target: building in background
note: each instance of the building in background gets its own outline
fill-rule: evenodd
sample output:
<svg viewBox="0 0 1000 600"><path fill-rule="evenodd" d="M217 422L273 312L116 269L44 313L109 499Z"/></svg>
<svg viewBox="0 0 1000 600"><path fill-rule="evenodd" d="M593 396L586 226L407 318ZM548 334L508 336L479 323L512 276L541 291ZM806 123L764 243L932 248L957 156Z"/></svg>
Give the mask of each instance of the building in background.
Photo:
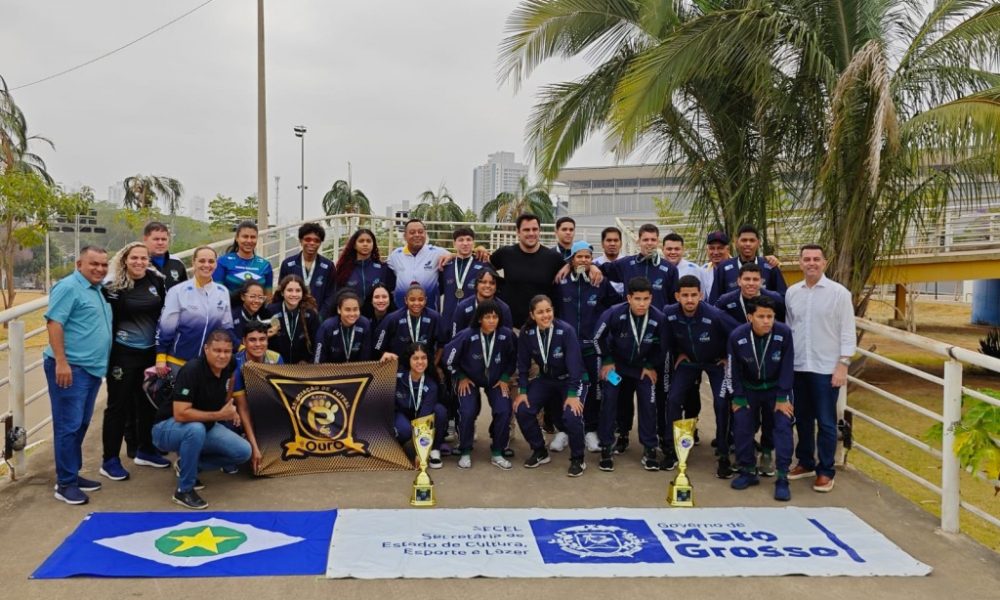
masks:
<svg viewBox="0 0 1000 600"><path fill-rule="evenodd" d="M686 212L690 207L690 202L683 199L681 178L664 174L663 167L658 165L623 165L619 166L567 168L561 171L556 179L557 184L563 184L568 187L568 192L559 193L553 200L566 213L573 216L578 225L600 225L611 224L616 217L656 220L654 198L666 198L672 202L671 208L675 211ZM557 194L554 186L552 194Z"/></svg>
<svg viewBox="0 0 1000 600"><path fill-rule="evenodd" d="M119 180L108 187L108 194L107 201L117 206L123 206L125 194L124 185L124 180Z"/></svg>
<svg viewBox="0 0 1000 600"><path fill-rule="evenodd" d="M473 175L473 210L477 215L481 213L483 206L502 192L516 192L520 178L528 176L529 170L527 166L516 162L514 153L500 151L489 155L486 164L475 167Z"/></svg>
<svg viewBox="0 0 1000 600"><path fill-rule="evenodd" d="M200 221L207 221L206 204L205 198L200 196L193 196L188 203L188 213L191 218Z"/></svg>

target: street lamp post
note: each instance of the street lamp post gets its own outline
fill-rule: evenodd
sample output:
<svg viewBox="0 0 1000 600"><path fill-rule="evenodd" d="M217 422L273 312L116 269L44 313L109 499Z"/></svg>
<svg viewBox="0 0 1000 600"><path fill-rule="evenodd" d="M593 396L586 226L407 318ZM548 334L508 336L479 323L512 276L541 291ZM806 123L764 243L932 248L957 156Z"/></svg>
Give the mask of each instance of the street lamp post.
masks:
<svg viewBox="0 0 1000 600"><path fill-rule="evenodd" d="M301 155L300 168L301 172L299 190L300 188L300 220L304 221L304 193L307 188L304 183L304 140L306 129L304 126L294 126L294 134L301 140Z"/></svg>

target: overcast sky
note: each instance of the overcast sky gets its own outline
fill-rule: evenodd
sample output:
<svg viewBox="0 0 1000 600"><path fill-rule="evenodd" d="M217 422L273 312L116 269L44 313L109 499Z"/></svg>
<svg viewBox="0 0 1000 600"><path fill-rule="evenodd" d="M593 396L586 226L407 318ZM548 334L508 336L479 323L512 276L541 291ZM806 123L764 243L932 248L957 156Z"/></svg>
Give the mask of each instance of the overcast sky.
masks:
<svg viewBox="0 0 1000 600"><path fill-rule="evenodd" d="M282 216L299 212L300 147L292 126L305 125L306 216L320 214L320 198L336 179L347 179L347 161L353 165L353 183L371 198L376 212L444 182L462 207L472 206L472 169L497 150L509 150L524 160L524 128L538 85L579 77L589 67L580 60L545 65L515 94L512 85L499 86L495 75L497 52L507 18L518 0L267 0L266 31L269 185L273 218L274 175L279 175ZM185 198L223 194L239 198L256 192L256 3L252 0L216 0L190 16L119 53L67 75L13 92L33 132L51 138L57 151L39 147L54 177L65 185L88 184L104 199L108 186L131 174L162 174L178 178L186 188ZM200 4L204 0L0 0L0 74L14 88L96 57L142 35ZM579 152L573 166L611 164L597 139Z"/></svg>

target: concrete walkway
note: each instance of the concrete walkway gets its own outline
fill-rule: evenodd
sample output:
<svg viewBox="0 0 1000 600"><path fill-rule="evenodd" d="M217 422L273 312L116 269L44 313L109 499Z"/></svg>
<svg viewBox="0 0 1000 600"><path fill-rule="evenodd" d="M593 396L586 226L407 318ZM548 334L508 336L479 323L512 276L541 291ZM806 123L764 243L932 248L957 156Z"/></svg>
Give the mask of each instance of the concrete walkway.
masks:
<svg viewBox="0 0 1000 600"><path fill-rule="evenodd" d="M113 482L97 477L100 457L100 406L85 447L85 475L103 480L104 490L91 494L91 504L78 508L53 500L54 470L50 445L42 445L29 459L30 476L16 483L0 485L0 584L5 598L196 598L207 596L213 600L322 597L435 599L496 597L531 598L699 598L726 592L740 598L928 598L996 599L1000 593L1000 557L965 537L936 533L936 519L887 488L850 469L838 473L836 490L825 495L812 492L808 481L792 482L793 506L839 506L848 508L913 556L935 568L931 576L920 578L859 578L637 579L461 580L429 581L403 580L363 581L303 577L129 580L88 579L32 581L27 577L91 511L183 511L170 501L174 480L173 472L126 465L133 472L131 481ZM445 468L433 473L441 507L662 507L671 473L648 473L639 467L639 450L634 446L617 461L614 474L597 470L597 455L588 455L588 471L578 480L565 477L568 454L556 455L552 463L531 471L519 466L528 453L522 437L514 441L516 469L504 473L488 465L487 414L480 419L479 441L472 471L459 471L453 458L446 458ZM287 478L254 480L245 474L203 473L210 510L240 510L350 508L407 508L413 472L319 474ZM695 450L689 471L699 507L774 506L770 482L740 493L715 478L707 431L704 444ZM711 422L710 413L701 415L705 426Z"/></svg>

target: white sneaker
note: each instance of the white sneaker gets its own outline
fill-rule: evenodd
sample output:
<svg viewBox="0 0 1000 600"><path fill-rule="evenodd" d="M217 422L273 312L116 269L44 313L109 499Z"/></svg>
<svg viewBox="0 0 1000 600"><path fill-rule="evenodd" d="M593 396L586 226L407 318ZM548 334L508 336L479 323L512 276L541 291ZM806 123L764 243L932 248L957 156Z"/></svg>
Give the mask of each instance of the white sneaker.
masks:
<svg viewBox="0 0 1000 600"><path fill-rule="evenodd" d="M443 441L449 444L455 444L458 440L456 426L454 421L449 421L447 431Z"/></svg>
<svg viewBox="0 0 1000 600"><path fill-rule="evenodd" d="M443 464L441 458L440 450L432 449L429 455L428 466L432 469L439 469L443 467Z"/></svg>
<svg viewBox="0 0 1000 600"><path fill-rule="evenodd" d="M589 432L585 434L585 444L587 452L600 452L600 444L598 436L596 432Z"/></svg>
<svg viewBox="0 0 1000 600"><path fill-rule="evenodd" d="M512 469L512 463L501 455L499 456L493 456L491 459L491 464L503 470L508 470Z"/></svg>
<svg viewBox="0 0 1000 600"><path fill-rule="evenodd" d="M548 450L555 452L562 452L567 446L569 441L568 436L565 432L557 432L549 445Z"/></svg>
<svg viewBox="0 0 1000 600"><path fill-rule="evenodd" d="M458 463L458 467L464 469L468 469L472 467L472 462L470 454L463 454L460 458Z"/></svg>

